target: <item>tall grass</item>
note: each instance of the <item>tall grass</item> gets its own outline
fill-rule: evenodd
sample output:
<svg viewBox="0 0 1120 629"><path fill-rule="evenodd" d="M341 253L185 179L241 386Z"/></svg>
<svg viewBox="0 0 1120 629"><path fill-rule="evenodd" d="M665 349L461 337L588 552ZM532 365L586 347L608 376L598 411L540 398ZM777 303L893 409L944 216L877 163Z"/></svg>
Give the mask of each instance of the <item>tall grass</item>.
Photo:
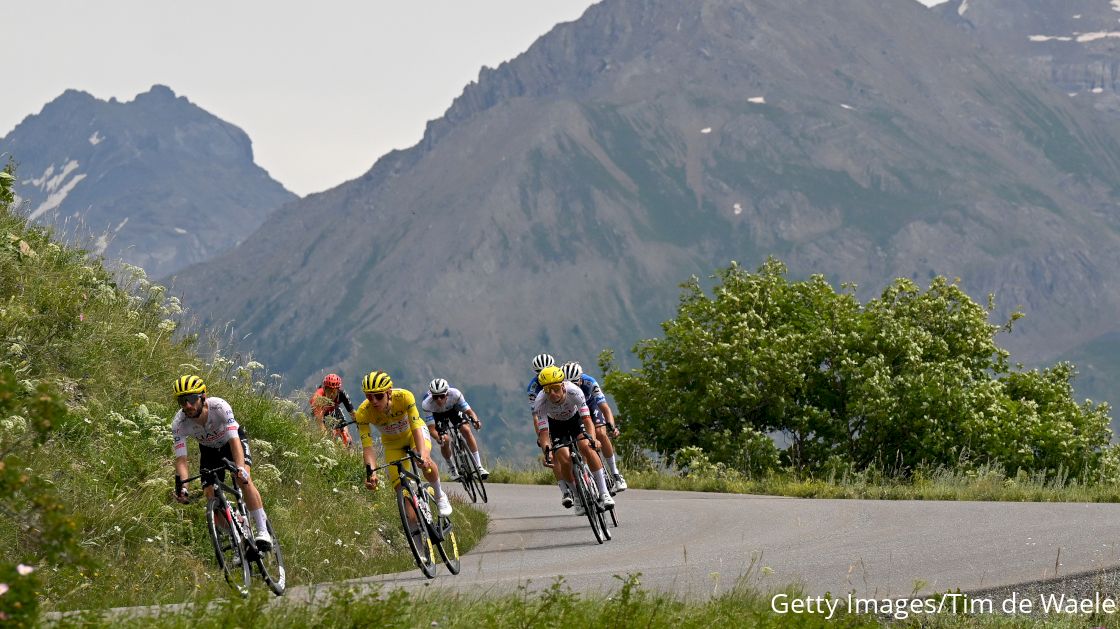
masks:
<svg viewBox="0 0 1120 629"><path fill-rule="evenodd" d="M344 450L312 428L297 403L276 397L280 379L248 356L223 356L218 334L182 334L182 304L147 279L141 269L124 265L113 273L81 250L52 241L49 231L29 225L0 202L0 362L15 371L29 394L41 380L52 384L66 395L69 414L27 467L28 473L48 480L83 524L83 546L96 564L89 570L44 562L18 518L0 511L0 562L35 562L45 584L40 596L42 608L58 610L201 600L230 594L216 569L203 524L201 502L182 506L172 500L173 476L170 423L175 410L170 383L181 373L196 373L207 381L210 394L228 400L250 435L254 457L253 475L284 548L292 585L348 578L411 568L390 490L371 493L363 489L361 457ZM471 547L485 531L486 517L474 509L458 508L454 520L464 549ZM18 418L0 418L0 436L14 437L22 427ZM191 470L197 470L197 448L191 443ZM205 345L207 359L196 350Z"/></svg>
<svg viewBox="0 0 1120 629"><path fill-rule="evenodd" d="M427 591L336 589L328 602L279 601L272 605L264 596L187 609L130 617L94 614L63 618L55 624L59 627L163 627L167 628L224 627L318 627L326 629L356 627L469 628L608 627L615 629L644 628L684 629L723 626L779 629L788 627L841 629L878 628L886 626L952 628L983 627L1045 627L1055 629L1078 629L1107 623L1112 619L1088 614L1069 614L1010 616L993 613L970 615L948 613L911 615L902 620L889 615L849 613L842 599L831 618L821 613L792 612L778 613L772 603L775 594L787 594L783 601L804 597L800 591L764 592L741 585L707 600L690 600L641 588L639 574L620 580L620 585L609 595L584 596L559 579L543 589L520 588L517 592L492 596Z"/></svg>

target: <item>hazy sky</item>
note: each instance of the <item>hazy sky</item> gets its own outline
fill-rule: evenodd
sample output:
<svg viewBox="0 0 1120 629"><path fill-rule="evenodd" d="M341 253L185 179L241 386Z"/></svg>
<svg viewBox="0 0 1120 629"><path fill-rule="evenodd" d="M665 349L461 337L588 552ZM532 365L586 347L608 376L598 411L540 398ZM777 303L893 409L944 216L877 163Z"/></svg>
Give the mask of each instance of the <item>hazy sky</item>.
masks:
<svg viewBox="0 0 1120 629"><path fill-rule="evenodd" d="M358 176L389 150L411 146L421 139L426 121L440 117L466 84L477 79L481 66L493 67L520 54L557 23L577 19L594 0L332 0L317 3L289 0L260 0L172 2L168 0L35 0L3 4L4 71L0 73L0 136L6 135L27 115L34 114L68 88L84 90L101 99L129 100L159 82L207 111L244 129L252 139L256 161L293 192L301 195L323 190ZM941 0L918 0L931 5Z"/></svg>

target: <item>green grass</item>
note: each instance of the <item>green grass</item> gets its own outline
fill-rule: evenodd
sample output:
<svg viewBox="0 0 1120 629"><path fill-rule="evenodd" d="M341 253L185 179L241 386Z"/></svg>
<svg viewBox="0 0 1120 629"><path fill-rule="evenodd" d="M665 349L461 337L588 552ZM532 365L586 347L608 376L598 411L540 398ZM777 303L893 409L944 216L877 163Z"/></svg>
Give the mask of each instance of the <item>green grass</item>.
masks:
<svg viewBox="0 0 1120 629"><path fill-rule="evenodd" d="M170 423L176 408L170 391L173 379L183 373L197 373L207 381L210 394L228 400L250 436L254 453L253 475L284 548L291 585L316 583L412 568L390 490L371 493L361 486L363 465L358 454L345 452L312 429L301 409L307 396L297 396L298 403L276 396L282 382L249 356L222 356L219 330L183 335L182 306L132 266L113 273L80 250L54 242L47 231L29 225L0 202L0 367L14 372L27 396L42 382L63 393L69 413L37 451L20 450L29 478L45 479L80 523L83 549L92 560L91 569L49 563L34 532L33 506L18 494L0 493L0 566L22 563L35 566L42 586L37 596L43 611L207 600L230 593L216 568L203 523L203 504L180 505L171 498L174 471ZM486 533L487 520L483 513L459 504L454 520L464 552ZM0 417L0 457L20 443L27 420ZM197 471L197 445L190 443L192 474ZM196 349L204 345L206 359Z"/></svg>
<svg viewBox="0 0 1120 629"><path fill-rule="evenodd" d="M642 589L639 574L620 580L614 591L605 596L584 596L559 579L544 588L520 588L516 592L484 597L433 590L418 592L347 589L335 589L329 601L312 604L283 600L271 605L264 595L207 606L164 612L157 616L110 617L95 613L65 618L55 624L59 627L164 627L168 628L221 627L410 627L418 629L468 627L579 627L703 629L714 626L765 628L826 628L834 629L896 627L1017 627L1084 628L1106 623L1112 619L1088 614L1009 616L993 613L967 614L910 614L903 620L887 614L849 613L845 595L837 603L835 615L775 611L776 603L804 597L796 589L766 593L743 584L707 600L691 600Z"/></svg>
<svg viewBox="0 0 1120 629"><path fill-rule="evenodd" d="M780 473L758 479L747 479L733 472L683 474L664 469L643 471L623 470L629 488L734 493L813 498L908 500L943 500L1069 502L1120 502L1120 484L1087 484L1074 480L1021 474L1010 478L997 467L982 467L974 472L939 470L919 472L909 479L893 479L874 472L837 474L826 478L804 477L789 473ZM551 471L544 468L531 468L497 465L491 469L490 483L555 484Z"/></svg>

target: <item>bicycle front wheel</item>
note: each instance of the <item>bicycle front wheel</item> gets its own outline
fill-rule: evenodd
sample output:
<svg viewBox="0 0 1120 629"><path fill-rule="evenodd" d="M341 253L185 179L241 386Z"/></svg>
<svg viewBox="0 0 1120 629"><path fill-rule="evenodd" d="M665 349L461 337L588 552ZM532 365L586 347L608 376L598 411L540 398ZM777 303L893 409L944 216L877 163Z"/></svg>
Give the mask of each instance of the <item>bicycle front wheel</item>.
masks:
<svg viewBox="0 0 1120 629"><path fill-rule="evenodd" d="M473 470L471 457L467 451L465 442L460 434L456 434L452 444L453 450L453 458L459 473L459 479L465 491L472 501L472 503L477 502L477 494L474 483L474 479L476 475Z"/></svg>
<svg viewBox="0 0 1120 629"><path fill-rule="evenodd" d="M473 498L475 493L481 499L483 503L487 503L488 499L484 482L480 473L478 464L476 462L472 453L467 452L465 457L468 467L474 489L472 496L472 502L478 502Z"/></svg>
<svg viewBox="0 0 1120 629"><path fill-rule="evenodd" d="M256 562L262 577L272 592L277 596L283 595L286 587L286 573L280 541L272 525L270 519L266 523L267 530L272 539L271 550L258 554Z"/></svg>
<svg viewBox="0 0 1120 629"><path fill-rule="evenodd" d="M206 519L217 562L228 584L244 596L248 595L251 576L250 567L245 555L243 542L232 520L232 514L226 502L211 498L206 507Z"/></svg>
<svg viewBox="0 0 1120 629"><path fill-rule="evenodd" d="M578 498L581 502L598 544L602 544L605 540L604 531L599 527L598 505L595 499L595 493L591 485L590 474L582 460L577 460L574 456L572 460L573 473L577 490Z"/></svg>
<svg viewBox="0 0 1120 629"><path fill-rule="evenodd" d="M459 574L461 567L458 544L456 536L449 518L440 517L437 521L436 526L443 527L442 540L437 542L436 546L445 566L451 574L455 575Z"/></svg>
<svg viewBox="0 0 1120 629"><path fill-rule="evenodd" d="M417 491L413 482L402 479L401 484L397 491L397 497L398 509L407 543L417 565L428 579L434 578L436 572L435 553L429 530L422 521L423 517L419 510L418 499L425 499L417 495Z"/></svg>

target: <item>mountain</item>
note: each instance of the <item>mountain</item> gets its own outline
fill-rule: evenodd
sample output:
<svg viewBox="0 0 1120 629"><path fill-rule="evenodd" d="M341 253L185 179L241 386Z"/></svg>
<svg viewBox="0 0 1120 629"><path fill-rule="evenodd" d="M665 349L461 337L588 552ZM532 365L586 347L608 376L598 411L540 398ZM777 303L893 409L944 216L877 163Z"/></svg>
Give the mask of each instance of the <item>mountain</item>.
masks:
<svg viewBox="0 0 1120 629"><path fill-rule="evenodd" d="M979 2L964 0L950 0L934 9L947 21L959 27L984 46L1017 61L1021 71L1039 80L1047 81L1066 94L1071 103L1095 114L1101 125L1120 126L1120 3L1088 0L1070 0L1066 2L1045 2L1037 0L986 0ZM1114 324L1060 353L1056 358L1075 362L1081 375L1074 383L1078 394L1091 399L1109 401L1114 407L1120 404L1120 362L1109 353L1120 344L1120 324Z"/></svg>
<svg viewBox="0 0 1120 629"><path fill-rule="evenodd" d="M659 334L658 322L674 315L681 281L736 260L750 267L775 254L798 276L823 272L833 283L856 282L864 299L900 275L924 282L937 274L961 278L962 287L980 301L994 292L1000 320L1017 307L1029 315L1002 341L1019 361L1046 361L1112 327L1120 298L1117 184L1120 180L1119 134L1053 86L979 43L966 31L911 0L812 1L808 0L603 0L574 22L558 25L520 56L496 69L484 69L413 148L384 155L364 176L282 208L241 246L180 276L176 285L190 308L212 326L234 321L239 335L252 334L254 353L295 380L310 384L327 370L341 370L351 388L371 368L387 368L401 385L417 391L437 375L463 388L484 419L500 417L508 428L485 435L494 447L529 449L530 440L523 395L531 357L543 350L593 366L599 349L611 347L622 357L637 339Z"/></svg>
<svg viewBox="0 0 1120 629"><path fill-rule="evenodd" d="M233 247L258 227L271 210L297 198L254 163L250 139L242 130L211 115L165 86L156 85L130 102L102 101L84 92L69 90L45 106L39 114L29 116L0 141L0 153L17 159L17 192L23 209L35 221L56 226L62 233L93 241L89 248L109 259L121 259L144 268L152 277L161 277Z"/></svg>

